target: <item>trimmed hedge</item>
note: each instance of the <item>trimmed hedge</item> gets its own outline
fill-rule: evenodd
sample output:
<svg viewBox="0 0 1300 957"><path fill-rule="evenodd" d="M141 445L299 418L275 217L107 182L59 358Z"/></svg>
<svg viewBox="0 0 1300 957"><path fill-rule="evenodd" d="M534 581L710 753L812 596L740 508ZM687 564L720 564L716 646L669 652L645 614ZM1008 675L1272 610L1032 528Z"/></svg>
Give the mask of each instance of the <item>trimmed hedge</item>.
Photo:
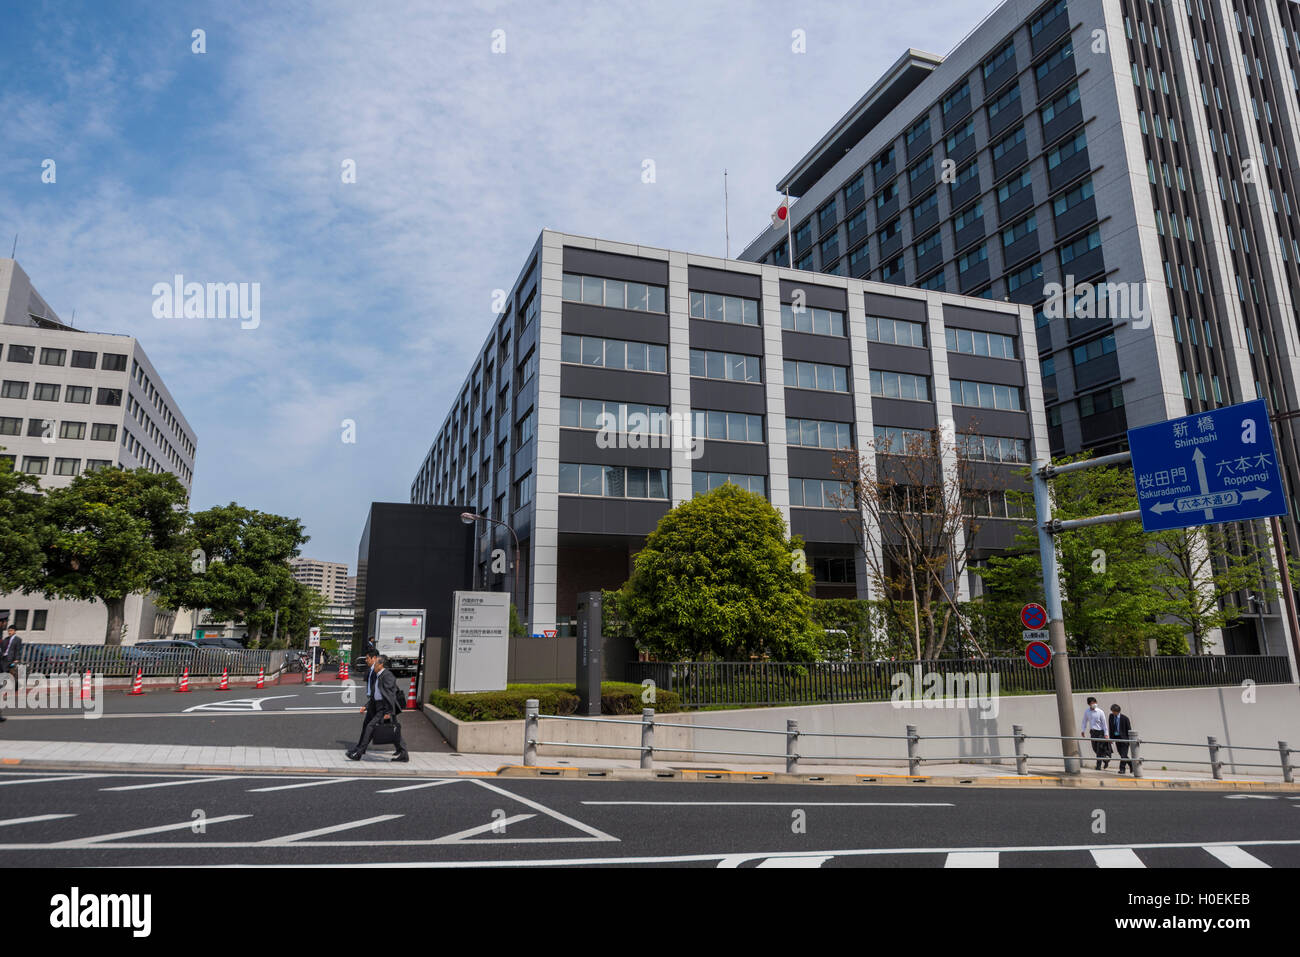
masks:
<svg viewBox="0 0 1300 957"><path fill-rule="evenodd" d="M444 690L434 690L430 695L430 703L461 721L507 720L524 718L526 699L537 698L541 714L561 715L574 714L579 706L576 684L511 684L505 691L453 694ZM642 685L622 682L602 682L601 713L608 715L640 715L642 707ZM682 711L680 694L656 688L655 713L672 713Z"/></svg>

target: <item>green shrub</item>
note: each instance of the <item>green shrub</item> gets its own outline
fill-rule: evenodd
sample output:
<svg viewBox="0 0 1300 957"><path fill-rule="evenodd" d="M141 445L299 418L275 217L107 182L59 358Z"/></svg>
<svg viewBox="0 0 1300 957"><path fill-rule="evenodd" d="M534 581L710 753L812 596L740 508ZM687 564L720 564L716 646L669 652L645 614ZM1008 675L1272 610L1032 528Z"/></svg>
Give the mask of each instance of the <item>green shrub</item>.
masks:
<svg viewBox="0 0 1300 957"><path fill-rule="evenodd" d="M579 704L576 685L552 684L533 685L511 684L503 691L455 694L442 690L434 690L430 695L430 703L459 720L478 721L519 719L525 717L525 703L530 698L537 698L541 714L562 715L575 714ZM618 682L603 682L601 713L613 715L639 714L644 706L641 700L642 687L637 684ZM681 698L677 693L656 689L656 699L653 706L658 714L682 711Z"/></svg>

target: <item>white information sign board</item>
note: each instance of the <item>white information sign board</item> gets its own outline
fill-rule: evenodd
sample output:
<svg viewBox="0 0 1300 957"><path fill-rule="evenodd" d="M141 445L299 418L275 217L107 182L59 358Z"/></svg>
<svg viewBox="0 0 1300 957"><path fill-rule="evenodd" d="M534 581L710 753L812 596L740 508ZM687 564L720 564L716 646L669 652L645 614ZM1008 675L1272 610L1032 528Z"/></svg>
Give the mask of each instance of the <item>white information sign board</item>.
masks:
<svg viewBox="0 0 1300 957"><path fill-rule="evenodd" d="M460 693L505 690L507 682L509 621L510 600L506 592L455 591L454 595L449 684L452 693Z"/></svg>
<svg viewBox="0 0 1300 957"><path fill-rule="evenodd" d="M319 647L320 643L321 629L318 627L313 627L309 629L309 645L312 647Z"/></svg>

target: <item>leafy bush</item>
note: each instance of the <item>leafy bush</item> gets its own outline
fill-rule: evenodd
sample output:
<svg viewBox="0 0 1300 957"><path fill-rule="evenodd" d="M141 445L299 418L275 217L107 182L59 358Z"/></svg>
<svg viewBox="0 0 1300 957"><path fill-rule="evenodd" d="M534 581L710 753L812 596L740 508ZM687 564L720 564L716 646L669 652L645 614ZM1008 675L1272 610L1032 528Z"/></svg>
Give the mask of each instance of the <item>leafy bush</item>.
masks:
<svg viewBox="0 0 1300 957"><path fill-rule="evenodd" d="M510 720L524 718L526 701L530 698L538 699L541 714L563 715L574 714L579 706L576 684L511 684L503 691L455 694L442 690L434 690L430 696L430 703L461 721ZM639 714L644 706L641 701L642 687L637 684L618 682L602 682L602 714L617 715ZM681 698L677 693L656 689L654 708L658 714L682 711Z"/></svg>

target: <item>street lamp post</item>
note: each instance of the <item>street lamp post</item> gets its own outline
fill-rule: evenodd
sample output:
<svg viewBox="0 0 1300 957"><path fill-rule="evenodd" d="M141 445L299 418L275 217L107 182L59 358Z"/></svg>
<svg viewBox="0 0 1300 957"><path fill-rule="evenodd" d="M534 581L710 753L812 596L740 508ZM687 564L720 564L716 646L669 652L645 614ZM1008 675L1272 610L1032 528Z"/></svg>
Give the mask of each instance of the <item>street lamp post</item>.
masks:
<svg viewBox="0 0 1300 957"><path fill-rule="evenodd" d="M466 511L460 516L463 523L470 525L480 520L505 528L510 534L514 544L513 559L510 568L510 586L509 593L512 604L516 604L517 569L519 558L519 543L516 533L509 524L477 513Z"/></svg>

